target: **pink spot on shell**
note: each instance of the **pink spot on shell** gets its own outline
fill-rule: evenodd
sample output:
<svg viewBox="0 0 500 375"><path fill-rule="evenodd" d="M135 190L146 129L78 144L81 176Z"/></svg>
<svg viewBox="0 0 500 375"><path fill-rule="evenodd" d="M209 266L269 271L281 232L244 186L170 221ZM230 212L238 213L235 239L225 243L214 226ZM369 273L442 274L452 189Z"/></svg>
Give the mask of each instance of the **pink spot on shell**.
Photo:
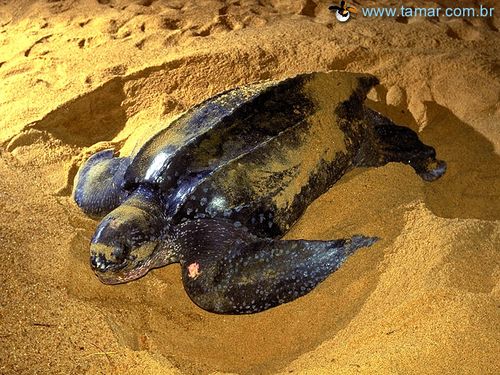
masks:
<svg viewBox="0 0 500 375"><path fill-rule="evenodd" d="M201 274L200 270L200 266L199 263L195 262L194 262L187 267L188 273L188 277L195 279Z"/></svg>

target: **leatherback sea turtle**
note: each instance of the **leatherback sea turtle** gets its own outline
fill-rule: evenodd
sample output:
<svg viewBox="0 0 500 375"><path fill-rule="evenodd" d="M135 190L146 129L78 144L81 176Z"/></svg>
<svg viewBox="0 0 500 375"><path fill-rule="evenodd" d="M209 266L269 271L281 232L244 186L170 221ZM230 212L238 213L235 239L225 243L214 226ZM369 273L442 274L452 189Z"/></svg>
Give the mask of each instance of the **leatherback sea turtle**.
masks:
<svg viewBox="0 0 500 375"><path fill-rule="evenodd" d="M184 286L191 299L200 307L212 312L238 314L258 312L292 300L307 293L334 271L358 248L372 245L378 238L361 236L329 241L280 239L314 199L325 192L346 172L357 166L381 166L389 162L401 162L409 165L426 181L437 179L445 172L446 163L435 159L435 149L423 144L412 130L402 127L363 105L367 92L379 81L373 76L343 72L300 74L292 78L249 85L223 92L194 107L151 138L131 157L113 157L113 150L98 151L81 167L76 178L73 197L84 212L93 216L104 216L91 241L91 267L103 283L111 284L127 282L145 275L151 269L180 261Z"/></svg>

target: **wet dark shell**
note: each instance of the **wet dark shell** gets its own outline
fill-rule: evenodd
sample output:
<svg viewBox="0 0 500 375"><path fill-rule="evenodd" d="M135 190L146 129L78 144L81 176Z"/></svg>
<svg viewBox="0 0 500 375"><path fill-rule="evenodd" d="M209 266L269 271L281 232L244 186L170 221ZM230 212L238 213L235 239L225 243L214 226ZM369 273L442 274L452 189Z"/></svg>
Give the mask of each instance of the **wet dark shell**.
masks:
<svg viewBox="0 0 500 375"><path fill-rule="evenodd" d="M281 81L245 86L225 92L193 108L145 143L133 159L125 174L125 188L132 192L138 185L148 185L159 191L167 210L167 218L173 225L190 219L211 218L227 218L237 226L247 227L255 233L273 237L282 235L314 199L325 191L352 166L354 155L360 144L363 132L363 121L357 121L362 115L362 103L367 91L378 81L373 76L339 72L305 74Z"/></svg>

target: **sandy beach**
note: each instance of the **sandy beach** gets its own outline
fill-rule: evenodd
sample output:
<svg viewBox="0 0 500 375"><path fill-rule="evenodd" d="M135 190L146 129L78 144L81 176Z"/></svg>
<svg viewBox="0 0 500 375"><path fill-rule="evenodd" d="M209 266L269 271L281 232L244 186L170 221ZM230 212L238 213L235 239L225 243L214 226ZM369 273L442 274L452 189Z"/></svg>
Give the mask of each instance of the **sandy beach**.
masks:
<svg viewBox="0 0 500 375"><path fill-rule="evenodd" d="M345 23L338 22L325 1L280 1L82 0L0 1L0 316L0 374L500 374L500 8L493 17L365 17L360 13ZM414 131L449 164L446 175L434 183L423 182L409 166L392 163L380 168L361 168L349 173L310 206L286 237L324 240L366 233L382 238L374 246L359 251L311 293L295 301L252 316L213 315L195 306L184 291L178 264L152 271L140 280L117 286L102 285L89 267L89 242L98 221L85 217L70 197L76 172L84 160L97 151L112 147L121 155L130 155L138 145L192 106L224 90L244 84L293 76L300 73L332 70L371 73L382 83L368 94L367 105ZM404 5L416 7L458 6L456 1L407 0ZM397 6L401 1L353 1L355 7ZM497 6L494 1L463 1L470 6Z"/></svg>

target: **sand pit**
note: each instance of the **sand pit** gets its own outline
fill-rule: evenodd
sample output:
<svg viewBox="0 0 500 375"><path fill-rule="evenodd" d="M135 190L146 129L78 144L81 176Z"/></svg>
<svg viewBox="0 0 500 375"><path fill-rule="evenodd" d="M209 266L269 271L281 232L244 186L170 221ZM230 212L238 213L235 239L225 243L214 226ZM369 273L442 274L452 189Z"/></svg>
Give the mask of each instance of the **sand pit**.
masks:
<svg viewBox="0 0 500 375"><path fill-rule="evenodd" d="M89 374L307 373L490 374L500 373L500 283L500 121L499 18L362 18L340 25L328 10L329 2L305 1L115 1L0 1L0 252L0 374L60 373ZM372 232L383 239L373 247L362 250L310 294L291 303L252 316L220 316L198 309L183 291L178 264L154 271L137 282L113 287L101 284L88 267L88 245L96 223L81 213L68 196L78 165L93 152L111 147L121 154L130 154L138 144L187 109L218 92L245 83L288 77L303 72L334 69L376 74L382 84L369 95L369 106L413 129L449 163L446 176L432 184L423 182L410 167L394 163L378 169L356 169L313 203L286 237L291 238L327 239ZM408 5L446 6L449 2L408 1ZM367 1L358 6L374 5Z"/></svg>

